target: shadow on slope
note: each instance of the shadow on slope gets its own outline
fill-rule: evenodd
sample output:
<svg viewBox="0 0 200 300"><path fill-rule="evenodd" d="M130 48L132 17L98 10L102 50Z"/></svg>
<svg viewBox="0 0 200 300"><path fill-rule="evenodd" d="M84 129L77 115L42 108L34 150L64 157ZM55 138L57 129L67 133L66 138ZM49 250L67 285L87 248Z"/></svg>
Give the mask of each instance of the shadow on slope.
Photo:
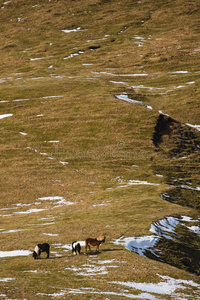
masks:
<svg viewBox="0 0 200 300"><path fill-rule="evenodd" d="M199 157L200 147L200 132L196 129L190 127L190 126L181 123L165 115L159 115L153 136L153 142L156 147L156 150L154 160L154 172L163 175L164 182L172 188L161 196L162 199L184 206L187 206L199 210L200 185L199 170L198 168L200 159Z"/></svg>
<svg viewBox="0 0 200 300"><path fill-rule="evenodd" d="M156 148L156 151L154 159L154 170L155 172L163 175L164 182L173 187L161 195L162 199L179 205L191 207L199 214L200 184L199 173L198 169L200 141L200 133L190 125L183 124L165 115L159 115L153 136L153 142ZM174 228L173 234L167 237L162 235L162 229L159 230L161 237L155 245L156 251L156 255L149 251L146 251L146 256L164 262L200 275L199 259L200 255L199 217L193 232L192 227L188 228L185 224L181 224L178 222Z"/></svg>

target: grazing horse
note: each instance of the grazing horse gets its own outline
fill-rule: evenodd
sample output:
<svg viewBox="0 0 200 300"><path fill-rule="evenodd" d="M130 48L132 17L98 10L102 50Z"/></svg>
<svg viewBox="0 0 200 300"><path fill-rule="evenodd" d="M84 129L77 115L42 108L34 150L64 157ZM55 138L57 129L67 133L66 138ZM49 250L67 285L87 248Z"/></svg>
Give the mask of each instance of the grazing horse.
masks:
<svg viewBox="0 0 200 300"><path fill-rule="evenodd" d="M45 258L49 258L50 251L50 247L48 243L44 243L42 244L38 244L35 248L33 254L34 259L38 259L42 257L40 257L41 252L45 252L47 253L47 257Z"/></svg>
<svg viewBox="0 0 200 300"><path fill-rule="evenodd" d="M75 255L77 255L77 253L80 254L81 248L80 243L76 241L75 240L72 244L72 253Z"/></svg>
<svg viewBox="0 0 200 300"><path fill-rule="evenodd" d="M88 246L89 250L91 250L91 246L96 246L96 251L99 251L99 246L101 243L105 243L105 241L106 237L104 236L100 236L94 239L92 238L87 238L85 241L85 249L87 253L87 248Z"/></svg>

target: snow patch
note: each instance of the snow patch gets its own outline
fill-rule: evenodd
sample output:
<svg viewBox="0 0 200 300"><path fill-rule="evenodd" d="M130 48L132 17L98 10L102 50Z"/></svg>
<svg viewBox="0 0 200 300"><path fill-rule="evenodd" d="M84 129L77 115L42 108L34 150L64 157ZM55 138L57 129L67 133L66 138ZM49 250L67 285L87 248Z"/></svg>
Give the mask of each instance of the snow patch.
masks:
<svg viewBox="0 0 200 300"><path fill-rule="evenodd" d="M127 94L123 94L119 95L115 95L116 98L120 100L122 100L128 102L132 104L138 104L144 106L148 109L152 110L152 107L148 105L144 105L142 101L134 100L129 98Z"/></svg>
<svg viewBox="0 0 200 300"><path fill-rule="evenodd" d="M49 207L47 206L44 208L30 208L29 210L23 211L17 211L13 212L10 214L4 214L0 215L1 216L11 216L19 214L25 214L36 213L47 210L51 208L52 209L59 207L61 207L67 205L72 205L76 204L76 202L66 201L63 197L57 196L49 196L51 197L46 197L38 198L39 202L38 201L31 204L15 204L15 207L0 209L3 211L10 209L8 210L17 210L25 206L37 205L41 205L42 202L40 201L49 201ZM47 224L42 224L45 225Z"/></svg>
<svg viewBox="0 0 200 300"><path fill-rule="evenodd" d="M58 196L48 196L50 197L46 197L38 198L38 200L45 201L54 201L58 202L54 204L54 208L57 207L59 207L65 205L71 205L75 204L75 202L67 201L62 197Z"/></svg>
<svg viewBox="0 0 200 300"><path fill-rule="evenodd" d="M156 183L151 183L146 181L134 180L130 180L126 183L122 183L119 187L118 185L118 188L127 187L134 185L146 185L157 186L161 184Z"/></svg>
<svg viewBox="0 0 200 300"><path fill-rule="evenodd" d="M76 32L83 31L85 30L81 30L81 27L77 27L79 28L68 30L61 30L62 32L67 33Z"/></svg>
<svg viewBox="0 0 200 300"><path fill-rule="evenodd" d="M45 233L43 233L43 235L52 236L60 236L57 234Z"/></svg>
<svg viewBox="0 0 200 300"><path fill-rule="evenodd" d="M136 237L126 237L128 238L123 237L123 236L113 241L114 244L118 245L122 245L127 249L136 253L142 256L146 257L146 251L149 251L154 255L159 257L159 250L156 249L156 243L161 239L159 238L163 237L167 239L172 239L173 236L177 234L175 230L177 225L179 224L198 234L200 234L200 226L187 226L184 224L184 220L186 220L186 222L190 222L191 220L187 217L184 216L180 218L176 218L171 216L168 216L158 221L153 223L150 228L150 232L154 233L155 235ZM192 220L192 222L195 222L199 220L197 220Z"/></svg>
<svg viewBox="0 0 200 300"><path fill-rule="evenodd" d="M178 279L178 280L167 276L163 276L159 275L159 276L162 280L161 282L157 283L144 283L126 282L122 282L120 281L116 282L114 281L110 283L122 285L127 287L136 289L145 292L157 294L162 295L170 295L174 296L173 293L178 289L179 289L183 290L187 288L193 289L191 288L195 287L200 289L200 285L191 280L184 280ZM185 284L186 285L188 286L186 288Z"/></svg>
<svg viewBox="0 0 200 300"><path fill-rule="evenodd" d="M14 280L14 278L0 278L0 282L8 282ZM1 296L1 295L0 294L0 296Z"/></svg>
<svg viewBox="0 0 200 300"><path fill-rule="evenodd" d="M199 132L200 130L200 125L192 125L188 123L186 123L187 126L197 129Z"/></svg>
<svg viewBox="0 0 200 300"><path fill-rule="evenodd" d="M1 119L13 116L13 114L2 114L1 116L0 114L0 119Z"/></svg>
<svg viewBox="0 0 200 300"><path fill-rule="evenodd" d="M155 244L158 242L159 238L159 237L151 235L152 236L133 237L129 237L125 238L121 237L120 238L113 241L114 244L118 245L122 245L127 249L140 255L146 257L145 252L146 250L151 251L155 256L154 250Z"/></svg>
<svg viewBox="0 0 200 300"><path fill-rule="evenodd" d="M80 51L77 53L73 53L68 56L63 58L65 60L72 58L76 56L80 56L79 55L84 53L84 51Z"/></svg>
<svg viewBox="0 0 200 300"><path fill-rule="evenodd" d="M153 223L150 228L150 232L151 232L158 235L159 236L166 237L164 238L172 239L171 233L172 235L176 234L175 231L176 226L179 224L180 224L180 222L177 218L171 217L165 217L165 218Z"/></svg>
<svg viewBox="0 0 200 300"><path fill-rule="evenodd" d="M14 250L12 251L0 251L0 256L1 258L8 257L24 256L27 256L31 254L33 252L31 252L27 250Z"/></svg>

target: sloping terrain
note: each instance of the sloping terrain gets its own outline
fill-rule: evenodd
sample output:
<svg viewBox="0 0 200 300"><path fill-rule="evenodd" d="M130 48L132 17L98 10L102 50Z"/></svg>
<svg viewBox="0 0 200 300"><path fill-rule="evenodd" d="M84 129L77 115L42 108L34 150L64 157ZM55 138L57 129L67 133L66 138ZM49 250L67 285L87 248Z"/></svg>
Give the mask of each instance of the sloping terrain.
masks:
<svg viewBox="0 0 200 300"><path fill-rule="evenodd" d="M1 29L0 34L0 138L1 151L0 252L1 265L0 274L0 295L2 299L87 299L122 299L126 298L141 299L199 299L200 286L199 273L199 230L200 226L199 205L200 180L199 175L200 120L199 87L200 26L198 1L102 0L71 1L65 0L12 0L0 2ZM100 246L100 252L85 252L84 239L95 236L106 235L106 242ZM49 242L51 248L50 259L33 260L32 253L37 243ZM82 249L80 256L72 256L71 243L76 240L81 241Z"/></svg>

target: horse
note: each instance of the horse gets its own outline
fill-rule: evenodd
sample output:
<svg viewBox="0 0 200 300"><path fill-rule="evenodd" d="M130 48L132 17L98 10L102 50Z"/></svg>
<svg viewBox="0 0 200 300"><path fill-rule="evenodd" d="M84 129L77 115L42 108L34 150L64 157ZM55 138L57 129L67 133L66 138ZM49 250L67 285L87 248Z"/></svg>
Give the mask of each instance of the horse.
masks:
<svg viewBox="0 0 200 300"><path fill-rule="evenodd" d="M76 241L75 240L72 244L72 253L75 255L77 255L77 253L80 254L81 248L80 243Z"/></svg>
<svg viewBox="0 0 200 300"><path fill-rule="evenodd" d="M105 243L105 241L106 237L104 236L100 236L94 239L92 238L87 238L85 241L85 249L87 253L87 248L88 246L89 250L91 250L91 246L96 246L96 251L99 251L99 247L101 243Z"/></svg>
<svg viewBox="0 0 200 300"><path fill-rule="evenodd" d="M34 259L38 259L42 258L40 256L41 252L45 252L47 253L47 257L45 258L49 258L50 251L50 247L48 243L45 243L41 244L36 245L36 247L35 248L33 254Z"/></svg>

